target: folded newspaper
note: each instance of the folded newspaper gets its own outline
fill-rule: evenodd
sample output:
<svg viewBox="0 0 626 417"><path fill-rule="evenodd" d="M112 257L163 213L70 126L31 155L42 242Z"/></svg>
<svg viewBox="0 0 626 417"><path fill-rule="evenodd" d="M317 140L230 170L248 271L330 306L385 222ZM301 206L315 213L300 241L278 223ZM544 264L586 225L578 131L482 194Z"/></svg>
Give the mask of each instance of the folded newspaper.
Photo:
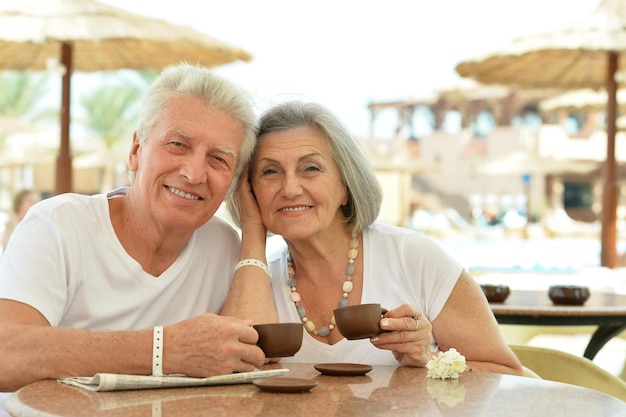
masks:
<svg viewBox="0 0 626 417"><path fill-rule="evenodd" d="M289 372L289 369L273 369L271 370L259 370L248 372L236 373L203 378L194 378L181 375L152 376L99 373L91 377L69 377L57 380L65 384L83 388L90 391L109 391L166 388L220 385L249 383L256 379L280 376Z"/></svg>

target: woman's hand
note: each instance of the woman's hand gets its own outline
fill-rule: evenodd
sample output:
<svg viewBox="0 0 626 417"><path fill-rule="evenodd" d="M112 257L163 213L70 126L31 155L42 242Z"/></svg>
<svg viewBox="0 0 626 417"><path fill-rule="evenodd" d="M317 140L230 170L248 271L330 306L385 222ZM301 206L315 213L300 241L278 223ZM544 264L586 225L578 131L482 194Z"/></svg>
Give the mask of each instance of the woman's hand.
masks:
<svg viewBox="0 0 626 417"><path fill-rule="evenodd" d="M387 331L371 339L371 343L381 349L391 350L398 361L402 366L424 367L432 357L430 346L432 335L432 325L425 316L410 305L404 304L399 307L387 313L380 322L380 328Z"/></svg>
<svg viewBox="0 0 626 417"><path fill-rule="evenodd" d="M221 311L222 315L237 317L243 319L247 319L256 324L279 322L272 292L271 279L262 268L251 266L237 269L234 273L230 285L230 289ZM233 205L237 206L240 221L241 235L241 245L238 260L254 259L267 265L266 252L266 244L267 230L263 223L257 202L248 180L243 178L233 197Z"/></svg>
<svg viewBox="0 0 626 417"><path fill-rule="evenodd" d="M236 191L236 196L238 203L237 205L239 210L241 226L241 229L244 230L248 227L262 227L265 231L265 227L263 224L260 212L256 199L249 183L247 179L243 179L238 187Z"/></svg>

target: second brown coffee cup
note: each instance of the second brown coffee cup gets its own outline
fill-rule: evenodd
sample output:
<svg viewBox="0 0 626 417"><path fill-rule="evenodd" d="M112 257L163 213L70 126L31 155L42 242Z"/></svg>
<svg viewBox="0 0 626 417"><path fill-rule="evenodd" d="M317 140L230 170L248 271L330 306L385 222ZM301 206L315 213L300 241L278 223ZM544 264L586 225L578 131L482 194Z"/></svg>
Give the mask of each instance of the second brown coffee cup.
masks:
<svg viewBox="0 0 626 417"><path fill-rule="evenodd" d="M388 311L379 304L361 304L359 305L350 306L339 308L334 310L334 314L336 326L340 333L347 339L354 340L374 337L378 334L384 332L379 328L379 323L384 314Z"/></svg>
<svg viewBox="0 0 626 417"><path fill-rule="evenodd" d="M263 351L267 358L289 357L295 355L301 348L303 333L303 327L301 323L270 323L268 324L261 324L253 325L253 328L258 332L259 336L257 344Z"/></svg>

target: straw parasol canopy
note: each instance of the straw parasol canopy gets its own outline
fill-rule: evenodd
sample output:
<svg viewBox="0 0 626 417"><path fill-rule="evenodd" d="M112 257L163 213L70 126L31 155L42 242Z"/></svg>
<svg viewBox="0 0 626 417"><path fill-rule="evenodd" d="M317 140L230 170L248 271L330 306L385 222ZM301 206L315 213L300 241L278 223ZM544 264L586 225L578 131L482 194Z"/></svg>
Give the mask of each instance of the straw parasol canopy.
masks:
<svg viewBox="0 0 626 417"><path fill-rule="evenodd" d="M39 129L33 125L28 124L17 119L11 117L0 115L0 139L4 136L15 133L28 132L33 132Z"/></svg>
<svg viewBox="0 0 626 417"><path fill-rule="evenodd" d="M570 110L574 111L593 110L598 110L605 109L608 99L607 94L605 90L581 89L566 92L544 100L539 103L539 108L544 111L559 110ZM620 109L626 108L626 90L622 89L617 92L617 104Z"/></svg>
<svg viewBox="0 0 626 417"><path fill-rule="evenodd" d="M613 268L618 262L616 243L617 233L617 202L618 190L615 157L615 145L618 72L618 68L625 68L626 60L626 0L603 0L595 11L587 17L551 31L521 38L502 48L483 57L459 63L455 69L462 77L469 77L486 84L501 84L529 88L544 88L575 89L586 88L599 89L604 88L607 93L607 152L604 175L604 188L602 216L602 240L601 265Z"/></svg>
<svg viewBox="0 0 626 417"><path fill-rule="evenodd" d="M0 151L0 168L11 168L29 166L50 166L54 159L53 154L46 149L28 149L22 148L20 149L7 149Z"/></svg>
<svg viewBox="0 0 626 417"><path fill-rule="evenodd" d="M159 70L169 65L183 61L208 67L226 64L237 60L250 61L252 56L243 50L188 27L171 24L163 20L150 18L100 3L94 0L19 0L0 8L0 70L45 70L51 59L61 61L63 74L61 108L61 140L56 173L56 193L71 191L71 175L72 169L69 140L70 106L70 79L73 71L101 71L125 69L142 70Z"/></svg>
<svg viewBox="0 0 626 417"><path fill-rule="evenodd" d="M472 174L482 176L503 176L508 175L512 176L529 174L530 175L552 175L569 173L572 174L586 174L597 168L598 163L594 162L586 161L565 160L542 156L535 152L530 150L518 150L490 160L475 167Z"/></svg>
<svg viewBox="0 0 626 417"><path fill-rule="evenodd" d="M524 184L526 190L527 204L527 214L529 221L531 216L530 207L530 182L534 176L541 176L565 174L587 174L598 168L598 162L566 160L543 156L532 150L518 150L507 154L491 159L484 163L474 167L472 171L472 175L481 176L520 176Z"/></svg>
<svg viewBox="0 0 626 417"><path fill-rule="evenodd" d="M530 88L557 88L570 90L585 88L600 89L606 87L607 72L610 51L618 54L619 68L625 68L626 54L620 53L626 49L626 3L622 0L603 0L594 13L583 19L550 31L520 38L500 49L477 59L460 62L455 69L462 77L469 77L482 83L491 84L513 85Z"/></svg>

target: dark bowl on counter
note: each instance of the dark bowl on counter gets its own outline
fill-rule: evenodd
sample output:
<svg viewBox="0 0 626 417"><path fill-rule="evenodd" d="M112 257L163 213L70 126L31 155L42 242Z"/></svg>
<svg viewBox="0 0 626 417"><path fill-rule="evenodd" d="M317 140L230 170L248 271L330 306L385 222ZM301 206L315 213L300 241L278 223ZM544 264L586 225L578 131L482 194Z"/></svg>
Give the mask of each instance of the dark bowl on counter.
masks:
<svg viewBox="0 0 626 417"><path fill-rule="evenodd" d="M582 305L590 298L590 292L588 287L571 285L555 285L549 287L548 294L549 297L555 305Z"/></svg>
<svg viewBox="0 0 626 417"><path fill-rule="evenodd" d="M504 302L508 297L510 293L510 288L506 285L481 284L481 288L486 297L489 302Z"/></svg>

